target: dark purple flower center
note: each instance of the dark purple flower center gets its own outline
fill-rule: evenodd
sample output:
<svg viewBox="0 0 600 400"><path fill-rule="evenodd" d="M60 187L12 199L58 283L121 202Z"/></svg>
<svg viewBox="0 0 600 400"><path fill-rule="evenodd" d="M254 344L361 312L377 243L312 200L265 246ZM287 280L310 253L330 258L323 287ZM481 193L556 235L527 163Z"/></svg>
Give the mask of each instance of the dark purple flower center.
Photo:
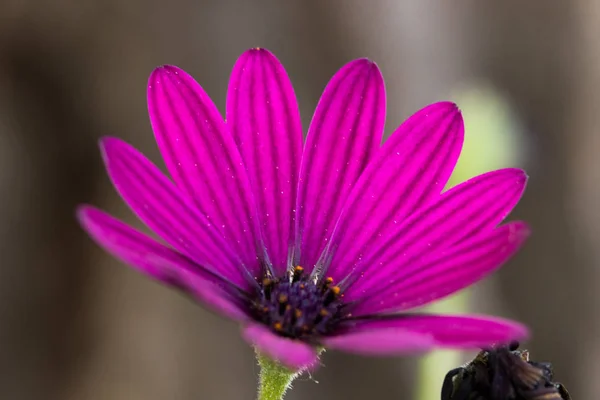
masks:
<svg viewBox="0 0 600 400"><path fill-rule="evenodd" d="M256 319L268 326L275 332L282 336L310 341L312 337L320 336L331 332L340 320L342 306L340 288L333 285L333 280L329 278L315 281L312 277L305 275L302 267L296 267L292 275L281 278L265 277L261 283L256 301L252 304Z"/></svg>

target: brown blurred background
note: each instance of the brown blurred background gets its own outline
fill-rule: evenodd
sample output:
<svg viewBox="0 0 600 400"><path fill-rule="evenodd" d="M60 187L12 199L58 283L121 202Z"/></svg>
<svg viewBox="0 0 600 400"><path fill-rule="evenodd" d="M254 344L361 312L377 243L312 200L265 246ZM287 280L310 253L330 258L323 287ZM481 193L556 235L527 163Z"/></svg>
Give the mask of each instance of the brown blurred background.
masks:
<svg viewBox="0 0 600 400"><path fill-rule="evenodd" d="M388 94L387 134L418 107L443 98L466 81L485 79L507 98L524 128L529 149L525 165L531 177L529 189L514 215L531 221L535 233L524 251L494 278L475 291L479 310L523 320L533 328L534 338L527 344L535 358L554 362L557 375L576 400L596 398L600 392L600 142L600 3L593 0L476 2L363 0L295 1L232 1L0 0L0 244L0 398L10 400L66 400L253 399L257 369L251 349L240 339L237 327L201 309L182 296L144 278L112 259L92 244L73 219L75 205L90 201L129 221L134 221L106 179L96 144L100 135L115 134L133 143L156 161L160 160L146 114L145 87L148 74L157 64L178 64L196 77L223 111L228 76L237 55L255 45L271 49L285 65L296 88L306 128L323 86L339 66L353 58L367 56L378 62L386 78ZM326 352L325 365L315 376L298 381L288 399L406 399L415 397L416 358L374 360Z"/></svg>

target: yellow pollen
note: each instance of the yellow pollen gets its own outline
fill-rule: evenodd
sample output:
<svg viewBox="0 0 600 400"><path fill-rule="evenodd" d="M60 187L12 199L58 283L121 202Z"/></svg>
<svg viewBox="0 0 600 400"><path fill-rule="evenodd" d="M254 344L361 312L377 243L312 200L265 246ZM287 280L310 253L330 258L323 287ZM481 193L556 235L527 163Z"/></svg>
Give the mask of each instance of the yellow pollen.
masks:
<svg viewBox="0 0 600 400"><path fill-rule="evenodd" d="M286 311L292 310L291 309L291 305L288 304L286 307Z"/></svg>
<svg viewBox="0 0 600 400"><path fill-rule="evenodd" d="M325 280L326 283L329 284L333 283L333 278L331 277L327 277Z"/></svg>
<svg viewBox="0 0 600 400"><path fill-rule="evenodd" d="M300 284L300 289L305 289L305 285L304 284Z"/></svg>
<svg viewBox="0 0 600 400"><path fill-rule="evenodd" d="M280 294L279 298L278 299L280 303L284 303L287 302L288 298L288 296L284 294Z"/></svg>
<svg viewBox="0 0 600 400"><path fill-rule="evenodd" d="M295 272L303 272L304 268L300 266L296 266L294 269Z"/></svg>
<svg viewBox="0 0 600 400"><path fill-rule="evenodd" d="M269 286L272 282L272 280L268 278L264 278L262 282L263 286Z"/></svg>
<svg viewBox="0 0 600 400"><path fill-rule="evenodd" d="M282 324L280 322L276 322L273 324L273 328L277 331L281 331L282 329Z"/></svg>
<svg viewBox="0 0 600 400"><path fill-rule="evenodd" d="M298 309L296 309L294 313L296 318L300 318L302 315L302 311Z"/></svg>
<svg viewBox="0 0 600 400"><path fill-rule="evenodd" d="M331 286L331 291L336 295L338 295L339 294L341 290L339 286L333 286L332 288Z"/></svg>
<svg viewBox="0 0 600 400"><path fill-rule="evenodd" d="M329 312L324 308L320 310L320 315L324 317L329 315Z"/></svg>

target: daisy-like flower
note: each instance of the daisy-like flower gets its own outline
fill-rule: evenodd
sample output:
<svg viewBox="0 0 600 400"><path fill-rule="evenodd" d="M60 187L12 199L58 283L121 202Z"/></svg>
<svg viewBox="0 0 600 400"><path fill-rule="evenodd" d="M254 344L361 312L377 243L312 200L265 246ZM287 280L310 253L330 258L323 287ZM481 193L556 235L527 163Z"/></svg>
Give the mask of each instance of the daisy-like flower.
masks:
<svg viewBox="0 0 600 400"><path fill-rule="evenodd" d="M228 90L225 121L204 90L186 73L173 65L156 68L148 83L148 107L154 133L172 181L132 146L116 138L103 138L101 148L108 173L118 192L135 213L161 240L155 240L92 206L81 206L77 214L85 230L107 251L147 275L184 291L216 312L242 323L244 338L262 354L294 370L315 364L318 347L369 355L401 354L441 347L474 348L523 338L528 331L518 323L490 317L411 314L406 312L467 287L498 268L518 250L530 232L524 221L499 225L521 198L527 179L522 169L504 169L483 174L442 193L462 149L463 121L457 106L448 102L435 103L419 111L402 124L381 147L386 105L384 83L377 65L364 58L346 64L329 82L314 114L304 145L298 106L289 78L279 61L264 48L245 51L234 66Z"/></svg>

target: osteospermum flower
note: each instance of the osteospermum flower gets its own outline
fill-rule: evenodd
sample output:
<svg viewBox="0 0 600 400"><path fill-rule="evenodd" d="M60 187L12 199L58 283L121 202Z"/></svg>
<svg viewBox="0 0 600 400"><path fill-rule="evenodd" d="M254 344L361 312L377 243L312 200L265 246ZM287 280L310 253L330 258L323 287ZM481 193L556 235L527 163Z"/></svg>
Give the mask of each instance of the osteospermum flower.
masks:
<svg viewBox="0 0 600 400"><path fill-rule="evenodd" d="M473 348L524 337L527 330L520 324L496 318L410 314L406 312L467 287L498 268L519 249L530 231L524 222L512 222L498 226L517 203L526 185L526 173L517 169L505 169L483 174L442 193L458 158L463 141L463 121L457 106L448 102L432 104L413 115L381 146L386 104L383 79L377 66L367 59L354 60L337 72L325 89L312 120L304 146L298 106L289 78L278 60L265 49L252 49L243 54L234 67L228 89L225 121L203 89L188 74L173 65L156 68L148 82L148 107L154 133L173 182L132 146L116 138L104 138L100 143L108 173L118 192L135 213L161 240L157 241L91 206L82 206L77 213L84 228L107 251L151 277L185 291L210 308L243 324L243 337L265 355L289 367L300 368L315 363L319 347L371 355L398 354L440 347Z"/></svg>

